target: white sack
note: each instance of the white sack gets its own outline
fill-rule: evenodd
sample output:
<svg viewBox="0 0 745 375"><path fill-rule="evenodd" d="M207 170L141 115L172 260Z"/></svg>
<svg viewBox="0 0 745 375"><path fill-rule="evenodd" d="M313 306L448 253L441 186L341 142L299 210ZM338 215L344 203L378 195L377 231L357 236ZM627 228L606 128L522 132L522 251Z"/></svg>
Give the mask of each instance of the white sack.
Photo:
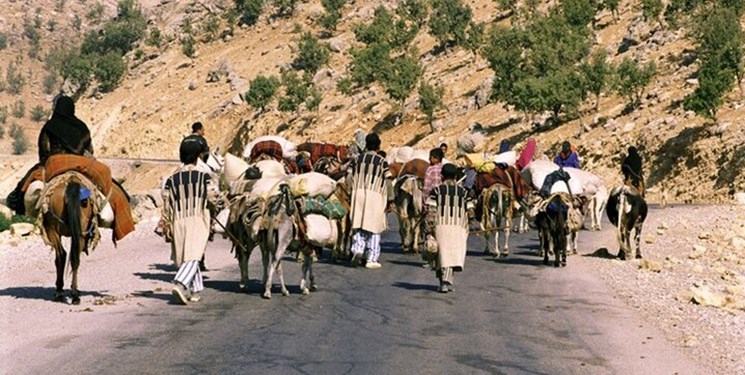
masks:
<svg viewBox="0 0 745 375"><path fill-rule="evenodd" d="M601 179L596 175L590 172L574 168L568 167L564 168L570 175L572 180L578 183L582 188L582 194L586 195L590 197L595 195L598 191L605 188L603 183ZM574 189L574 186L571 187Z"/></svg>
<svg viewBox="0 0 745 375"><path fill-rule="evenodd" d="M429 162L429 151L425 150L414 150L414 151L410 160L417 159Z"/></svg>
<svg viewBox="0 0 745 375"><path fill-rule="evenodd" d="M497 163L504 163L510 166L515 166L517 161L517 155L515 151L508 151L497 155L493 157L494 162Z"/></svg>
<svg viewBox="0 0 745 375"><path fill-rule="evenodd" d="M248 163L247 163L242 159L229 153L225 155L224 173L224 177L225 181L229 183L237 180L241 178L245 172L248 167Z"/></svg>
<svg viewBox="0 0 745 375"><path fill-rule="evenodd" d="M275 160L263 160L256 163L255 162L255 166L259 168L262 173L262 178L267 177L282 177L286 176L285 168L283 164Z"/></svg>
<svg viewBox="0 0 745 375"><path fill-rule="evenodd" d="M389 165L394 163L399 149L399 147L393 147L387 152L385 160Z"/></svg>
<svg viewBox="0 0 745 375"><path fill-rule="evenodd" d="M338 232L336 223L321 215L313 214L305 215L306 229L306 238L309 243L316 246L334 246L337 240Z"/></svg>
<svg viewBox="0 0 745 375"><path fill-rule="evenodd" d="M550 161L544 160L535 160L529 164L521 173L526 182L531 183L535 189L540 190L547 176L554 171L558 170L559 166ZM572 178L568 181L572 194L584 194L584 188L580 179L574 178L570 172L568 172ZM551 193L562 192L569 193L569 190L563 181L558 181L551 187Z"/></svg>
<svg viewBox="0 0 745 375"><path fill-rule="evenodd" d="M400 147L397 151L397 153L394 159L395 162L400 163L404 163L412 159L414 151L413 147L407 146L403 146L405 147Z"/></svg>
<svg viewBox="0 0 745 375"><path fill-rule="evenodd" d="M252 189L251 188L250 196L252 200L260 198L265 200L280 193L279 187L287 180L283 177L263 177L256 181Z"/></svg>
<svg viewBox="0 0 745 375"><path fill-rule="evenodd" d="M255 139L248 144L245 149L243 153L243 158L250 158L252 149L256 144L262 141L275 141L281 146L283 153L283 158L293 158L297 155L296 146L293 142L291 142L284 138L279 136L262 136Z"/></svg>
<svg viewBox="0 0 745 375"><path fill-rule="evenodd" d="M329 177L321 173L315 172L308 172L293 177L288 180L289 187L294 196L302 196L306 195L312 197L320 197L327 198L334 193L336 186L336 181Z"/></svg>
<svg viewBox="0 0 745 375"><path fill-rule="evenodd" d="M212 230L216 233L224 233L224 227L226 227L229 218L230 210L229 208L225 208L218 213L215 218L215 222L212 226Z"/></svg>

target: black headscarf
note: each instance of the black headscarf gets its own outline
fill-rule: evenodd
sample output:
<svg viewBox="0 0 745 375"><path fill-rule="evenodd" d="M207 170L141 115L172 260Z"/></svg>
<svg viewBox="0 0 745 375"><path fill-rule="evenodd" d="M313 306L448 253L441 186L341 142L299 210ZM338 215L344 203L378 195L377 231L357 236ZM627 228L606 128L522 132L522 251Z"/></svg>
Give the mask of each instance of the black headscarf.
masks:
<svg viewBox="0 0 745 375"><path fill-rule="evenodd" d="M633 177L631 178L641 180L643 175L642 164L642 160L637 150L634 146L628 147L628 154L623 161L622 166L622 172L626 178Z"/></svg>
<svg viewBox="0 0 745 375"><path fill-rule="evenodd" d="M44 155L45 151L48 152L42 144L42 135L47 135L51 148L56 145L61 146L69 153L77 155L83 155L85 151L93 152L90 130L86 124L75 116L75 105L73 99L67 96L62 95L56 101L52 117L47 121L40 132L39 147L40 160L45 160L49 155Z"/></svg>

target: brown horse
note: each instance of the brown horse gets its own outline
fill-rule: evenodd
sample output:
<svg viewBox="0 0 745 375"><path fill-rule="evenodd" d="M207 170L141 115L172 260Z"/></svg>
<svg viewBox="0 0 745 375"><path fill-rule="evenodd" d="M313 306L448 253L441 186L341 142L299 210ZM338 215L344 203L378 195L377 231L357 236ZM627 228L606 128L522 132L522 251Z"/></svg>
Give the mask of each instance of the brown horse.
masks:
<svg viewBox="0 0 745 375"><path fill-rule="evenodd" d="M70 263L72 270L72 276L71 291L72 303L76 305L80 303L80 297L78 287L78 270L80 263L80 255L82 251L88 253L88 246L94 230L94 213L92 197L81 197L81 183L78 177L73 177L66 183L60 184L49 194L48 211L43 214L43 225L48 243L55 249L56 281L56 290L54 294L54 301L65 302L65 297L63 292L64 274L67 258L67 254L61 242L62 236L71 238ZM88 195L95 194L95 192L88 192Z"/></svg>

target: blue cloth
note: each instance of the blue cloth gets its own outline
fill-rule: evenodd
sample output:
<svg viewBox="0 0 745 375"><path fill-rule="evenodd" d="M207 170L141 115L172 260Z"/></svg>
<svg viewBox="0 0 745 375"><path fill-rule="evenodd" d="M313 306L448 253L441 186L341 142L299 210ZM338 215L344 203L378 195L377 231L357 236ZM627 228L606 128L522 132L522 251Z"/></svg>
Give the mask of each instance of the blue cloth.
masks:
<svg viewBox="0 0 745 375"><path fill-rule="evenodd" d="M580 165L578 156L576 152L571 152L568 157L564 159L561 154L557 155L555 159L554 158L554 163L561 167L571 167L575 168L580 169Z"/></svg>
<svg viewBox="0 0 745 375"><path fill-rule="evenodd" d="M473 190L475 186L476 176L477 178L477 173L474 169L470 168L465 170L465 178L463 183L463 187L468 190Z"/></svg>
<svg viewBox="0 0 745 375"><path fill-rule="evenodd" d="M91 194L90 190L82 186L80 186L79 191L80 201L90 198Z"/></svg>

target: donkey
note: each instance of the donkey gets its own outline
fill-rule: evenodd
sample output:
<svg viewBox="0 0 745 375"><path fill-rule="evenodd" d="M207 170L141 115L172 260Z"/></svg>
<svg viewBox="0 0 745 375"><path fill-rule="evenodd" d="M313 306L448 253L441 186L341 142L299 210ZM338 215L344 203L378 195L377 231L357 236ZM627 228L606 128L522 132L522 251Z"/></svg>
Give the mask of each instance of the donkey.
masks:
<svg viewBox="0 0 745 375"><path fill-rule="evenodd" d="M312 257L313 247L306 243L295 240L297 232L295 221L298 211L288 186L283 184L280 188L280 193L272 197L267 201L261 221L259 236L259 242L262 253L262 258L264 269L264 289L263 298L271 299L271 290L274 272L278 274L282 294L286 296L290 294L285 285L281 265L281 261L287 251L295 249L303 253L302 276L300 288L304 295L317 288L312 267Z"/></svg>
<svg viewBox="0 0 745 375"><path fill-rule="evenodd" d="M556 193L540 204L543 209L539 210L535 218L535 223L538 228L541 247L540 251L543 255L543 265L549 265L549 253L553 252L555 257L554 264L555 267L566 267L568 227L567 229L568 212L571 207L567 203L568 199L568 194L564 193Z"/></svg>
<svg viewBox="0 0 745 375"><path fill-rule="evenodd" d="M512 188L499 183L497 183L483 190L481 194L481 204L482 210L481 221L481 225L484 231L483 236L485 243L484 254L491 253L494 257L509 256L509 238L512 225L513 207L513 197ZM499 231L504 232L504 242L501 252L499 246ZM494 240L492 247L489 240L493 232Z"/></svg>
<svg viewBox="0 0 745 375"><path fill-rule="evenodd" d="M406 175L399 178L396 182L394 187L395 195L395 201L394 201L400 224L399 231L401 236L403 253L407 253L411 251L418 253L418 245L424 212L423 208L422 183L416 175Z"/></svg>
<svg viewBox="0 0 745 375"><path fill-rule="evenodd" d="M95 192L83 187L82 176L73 176L65 183L50 185L53 190L49 192L48 211L43 213L42 224L46 242L53 247L55 252L56 278L56 290L54 294L54 301L65 302L65 298L63 290L64 280L64 272L67 260L67 253L63 246L61 237L71 237L70 256L70 264L72 268L72 277L71 290L72 304L76 305L80 304L80 294L78 288L78 272L81 252L88 254L89 241L93 238L96 229L94 207Z"/></svg>
<svg viewBox="0 0 745 375"><path fill-rule="evenodd" d="M623 185L615 187L611 190L606 208L606 213L611 223L617 227L617 238L620 249L618 255L619 259L624 260L633 256L637 259L641 259L640 242L642 227L648 212L648 207L646 202L642 196L634 188ZM634 232L634 247L631 246L631 235L632 229Z"/></svg>

